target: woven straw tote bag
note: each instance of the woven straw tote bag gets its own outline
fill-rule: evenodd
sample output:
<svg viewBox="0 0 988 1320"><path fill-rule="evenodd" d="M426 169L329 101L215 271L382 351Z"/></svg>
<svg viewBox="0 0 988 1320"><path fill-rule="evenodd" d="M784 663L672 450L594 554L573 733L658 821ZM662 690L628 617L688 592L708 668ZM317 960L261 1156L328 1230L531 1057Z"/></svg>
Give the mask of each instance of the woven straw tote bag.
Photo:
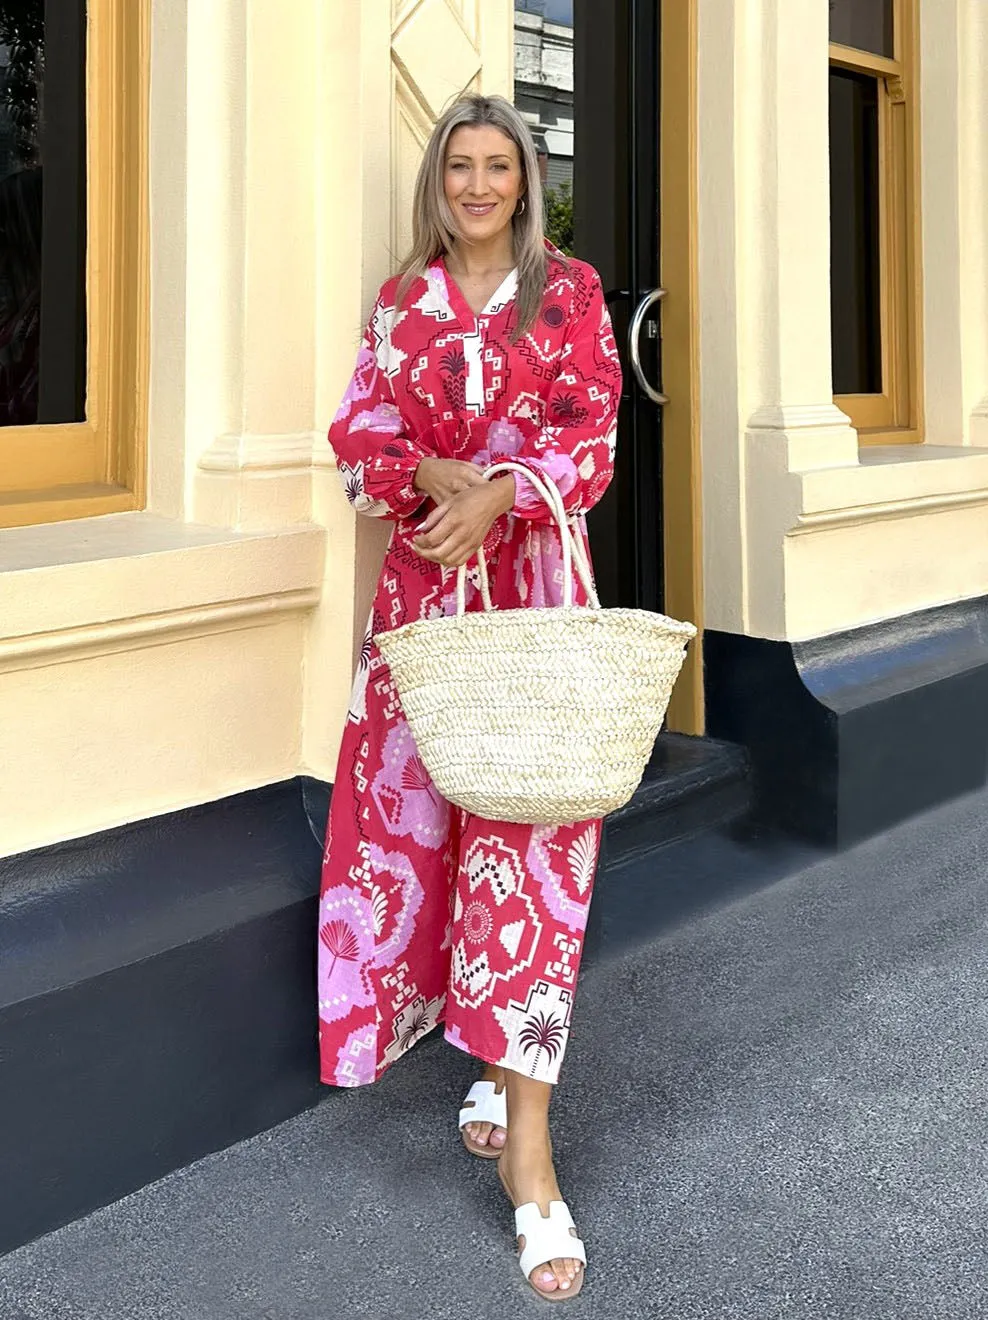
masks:
<svg viewBox="0 0 988 1320"><path fill-rule="evenodd" d="M465 613L465 567L458 568L456 615L412 622L374 639L388 664L422 760L442 797L469 812L492 821L556 825L603 816L626 803L637 788L661 727L688 642L697 634L693 625L638 609L601 609L578 528L568 521L557 486L521 465L505 461L487 468L486 478L508 471L518 471L547 503L558 526L563 556L563 606L498 610L492 606L483 549L477 552L483 611ZM574 565L591 604L574 606Z"/></svg>

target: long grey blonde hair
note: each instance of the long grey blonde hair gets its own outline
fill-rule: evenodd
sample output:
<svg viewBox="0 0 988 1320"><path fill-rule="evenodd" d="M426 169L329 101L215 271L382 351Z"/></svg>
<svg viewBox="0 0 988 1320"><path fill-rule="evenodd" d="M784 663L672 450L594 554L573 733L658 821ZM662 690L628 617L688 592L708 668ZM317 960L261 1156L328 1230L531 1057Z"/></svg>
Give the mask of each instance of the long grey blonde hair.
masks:
<svg viewBox="0 0 988 1320"><path fill-rule="evenodd" d="M445 196L445 171L448 142L454 131L465 126L492 126L513 141L518 149L522 169L524 206L516 210L512 220L514 259L518 274L514 336L519 337L531 328L540 310L546 287L550 260L566 261L550 253L545 246L542 186L534 143L528 126L513 105L501 96L465 95L450 106L440 118L431 134L417 175L413 207L413 242L411 250L401 264L397 301L400 306L414 279L425 275L430 264L451 250L456 239L468 240L462 234Z"/></svg>

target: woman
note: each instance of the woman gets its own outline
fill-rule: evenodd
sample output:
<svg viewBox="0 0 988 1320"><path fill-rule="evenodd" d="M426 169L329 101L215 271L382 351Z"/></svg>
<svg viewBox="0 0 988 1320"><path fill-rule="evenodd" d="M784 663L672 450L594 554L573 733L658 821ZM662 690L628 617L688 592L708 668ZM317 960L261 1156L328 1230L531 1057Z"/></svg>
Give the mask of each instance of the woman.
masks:
<svg viewBox="0 0 988 1320"><path fill-rule="evenodd" d="M621 372L599 278L589 266L563 257L543 238L541 185L531 135L513 107L502 99L471 96L458 101L439 121L427 147L415 190L414 247L400 275L384 284L361 346L357 368L329 435L349 501L358 512L394 520L342 742L328 831L319 920L321 1077L329 1084L355 1086L371 1082L440 1021L447 1039L485 1064L459 1115L463 1139L471 1153L498 1160L502 1181L515 1206L523 1272L540 1295L558 1300L578 1293L586 1260L553 1170L547 1111L566 1042L600 835L599 820L555 828L496 823L472 817L440 799L417 753L387 669L371 638L406 622L455 612L455 569L485 546L495 605L506 608L560 603L562 553L556 528L525 477L482 478L484 467L505 456L556 481L571 515L582 515L601 497L611 478ZM476 580L470 583L467 608L480 608Z"/></svg>

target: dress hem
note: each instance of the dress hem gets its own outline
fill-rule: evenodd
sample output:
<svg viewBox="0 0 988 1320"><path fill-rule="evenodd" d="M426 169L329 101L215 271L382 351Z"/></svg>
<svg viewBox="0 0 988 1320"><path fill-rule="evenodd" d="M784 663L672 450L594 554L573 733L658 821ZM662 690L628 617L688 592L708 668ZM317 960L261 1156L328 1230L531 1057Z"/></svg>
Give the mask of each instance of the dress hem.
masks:
<svg viewBox="0 0 988 1320"><path fill-rule="evenodd" d="M539 1077L533 1078L508 1064L503 1058L495 1058L471 1050L462 1042L451 1036L448 1030L443 1029L443 1039L458 1050L479 1062L509 1070L531 1080L543 1081L552 1086L558 1085L560 1068L555 1069L555 1078ZM372 1078L365 1081L340 1081L335 1078L327 1078L320 1070L320 1080L321 1084L339 1089L358 1089L364 1086L370 1086L381 1080L390 1069L408 1056L421 1041L416 1041L407 1051L398 1058L391 1061Z"/></svg>

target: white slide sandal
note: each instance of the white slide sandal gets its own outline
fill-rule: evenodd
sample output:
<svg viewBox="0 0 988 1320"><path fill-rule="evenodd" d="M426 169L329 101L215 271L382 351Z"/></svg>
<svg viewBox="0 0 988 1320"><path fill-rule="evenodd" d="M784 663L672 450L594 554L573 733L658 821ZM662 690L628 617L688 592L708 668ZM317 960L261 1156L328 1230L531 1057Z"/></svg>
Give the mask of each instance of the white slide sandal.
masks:
<svg viewBox="0 0 988 1320"><path fill-rule="evenodd" d="M520 1269L538 1296L548 1301L564 1301L576 1296L582 1288L587 1260L585 1245L575 1234L575 1224L567 1205L562 1201L551 1201L549 1205L549 1215L544 1217L537 1202L526 1203L515 1210L516 1237L524 1239L525 1244L519 1256ZM551 1292L543 1290L531 1282L531 1273L539 1266L547 1266L552 1259L578 1259L585 1268L579 1271L568 1289L557 1287Z"/></svg>
<svg viewBox="0 0 988 1320"><path fill-rule="evenodd" d="M473 1084L467 1094L459 1114L459 1127L464 1144L470 1153L481 1158L498 1159L501 1153L501 1148L478 1145L471 1141L465 1130L466 1124L474 1122L488 1122L503 1129L507 1128L507 1112L506 1091L497 1092L495 1082L480 1080Z"/></svg>

